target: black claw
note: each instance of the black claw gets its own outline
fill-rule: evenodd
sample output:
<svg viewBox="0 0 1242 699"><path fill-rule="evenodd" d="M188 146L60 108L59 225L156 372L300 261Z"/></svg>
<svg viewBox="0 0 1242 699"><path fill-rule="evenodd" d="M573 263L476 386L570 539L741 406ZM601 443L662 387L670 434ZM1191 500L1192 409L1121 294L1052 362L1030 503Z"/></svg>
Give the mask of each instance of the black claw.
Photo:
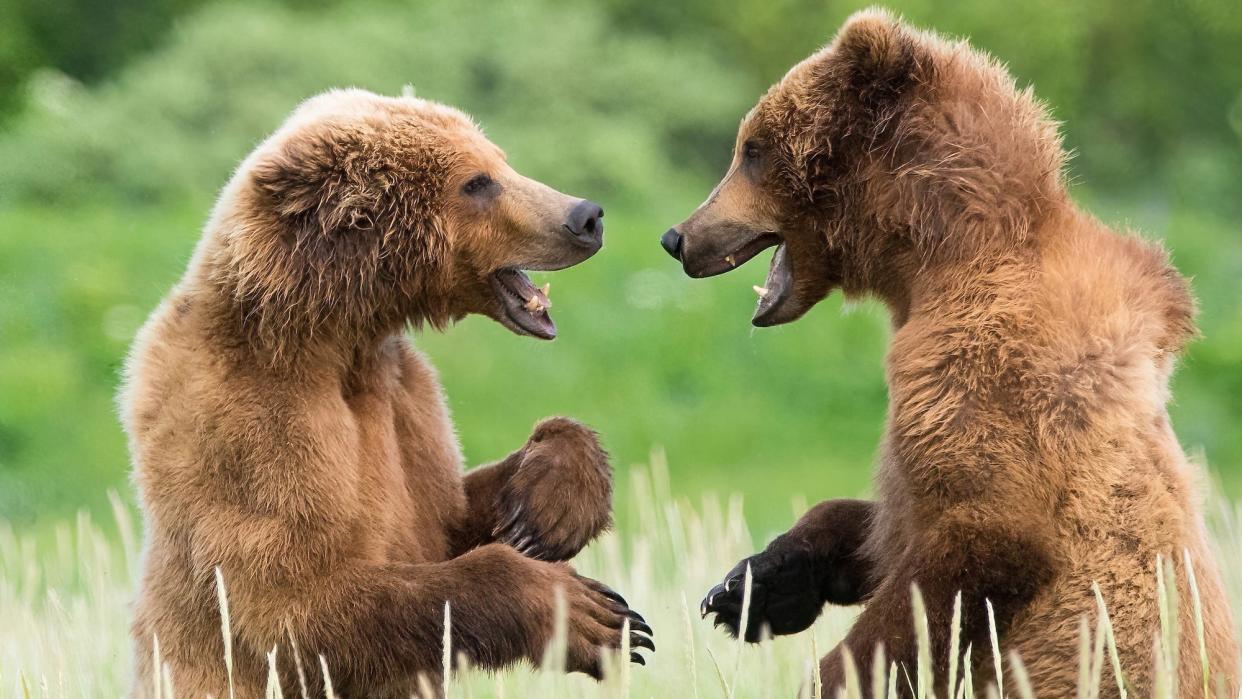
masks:
<svg viewBox="0 0 1242 699"><path fill-rule="evenodd" d="M628 608L628 604L624 597L601 583L597 591L609 599L624 607Z"/></svg>
<svg viewBox="0 0 1242 699"><path fill-rule="evenodd" d="M646 648L654 652L655 648L654 642L650 638L633 632L630 637L630 646L633 648Z"/></svg>
<svg viewBox="0 0 1242 699"><path fill-rule="evenodd" d="M645 660L642 656L635 652L631 652L630 657L630 661L635 664L645 666Z"/></svg>
<svg viewBox="0 0 1242 699"><path fill-rule="evenodd" d="M635 631L640 631L653 636L654 634L650 626L644 621L636 619L632 619L630 623L630 628Z"/></svg>

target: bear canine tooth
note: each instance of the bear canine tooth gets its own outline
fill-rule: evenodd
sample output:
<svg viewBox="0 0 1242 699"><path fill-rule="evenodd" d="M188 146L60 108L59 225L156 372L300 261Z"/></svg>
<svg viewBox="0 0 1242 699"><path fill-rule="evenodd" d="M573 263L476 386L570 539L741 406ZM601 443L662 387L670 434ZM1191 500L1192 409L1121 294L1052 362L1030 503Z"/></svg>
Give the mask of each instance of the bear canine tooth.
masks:
<svg viewBox="0 0 1242 699"><path fill-rule="evenodd" d="M761 299L766 297L770 292L768 288L754 284L753 289Z"/></svg>
<svg viewBox="0 0 1242 699"><path fill-rule="evenodd" d="M541 310L542 305L539 300L537 295L532 294L532 295L527 301L524 307L529 311L533 313Z"/></svg>
<svg viewBox="0 0 1242 699"><path fill-rule="evenodd" d="M725 261L729 264L730 267L736 267L736 263L735 259L733 255L729 255L725 257Z"/></svg>

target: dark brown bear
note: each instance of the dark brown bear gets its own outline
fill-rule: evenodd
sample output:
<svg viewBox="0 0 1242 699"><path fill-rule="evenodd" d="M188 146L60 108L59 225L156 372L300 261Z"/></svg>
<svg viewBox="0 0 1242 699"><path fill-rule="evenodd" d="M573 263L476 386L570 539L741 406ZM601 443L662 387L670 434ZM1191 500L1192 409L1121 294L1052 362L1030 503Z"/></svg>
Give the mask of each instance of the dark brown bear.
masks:
<svg viewBox="0 0 1242 699"><path fill-rule="evenodd" d="M614 592L563 564L611 522L611 468L594 432L568 419L551 419L537 425L527 444L498 464L462 475L462 459L435 371L402 334L405 325L441 327L469 313L486 314L518 333L549 339L555 335L546 297L520 270L565 268L591 256L602 246L602 209L517 174L465 114L434 103L351 90L329 92L305 103L244 162L223 192L184 278L146 324L132 350L121 402L146 518L146 549L133 633L136 663L135 696L150 696L159 684L154 641L179 696L258 697L264 693L268 653L275 649L286 696L298 692L303 673L311 694L322 695L321 656L339 696L409 697L422 674L439 683L445 603L451 606L453 649L474 665L492 669L523 660L539 661L553 632L557 589L568 608L568 669L600 676L601 650L620 647L623 623L631 621L633 647L651 647L647 624ZM214 573L218 566L227 585L235 670L229 686Z"/></svg>
<svg viewBox="0 0 1242 699"><path fill-rule="evenodd" d="M772 245L776 248L752 323L767 327L797 320L832 290L879 297L892 312L893 336L887 363L890 406L873 501L835 500L819 504L766 550L740 563L705 598L703 610L737 633L745 565L754 571L749 640L757 639L763 626L780 635L810 627L825 603L865 606L844 641L819 666L828 691L843 680L843 650L869 675L879 646L913 678L916 658L911 586L917 583L926 602L938 696L945 696L952 605L962 593L962 649L973 644L976 677L991 677L986 601L993 605L1003 653L1018 652L1038 696L1071 696L1077 690L1079 617L1097 614L1091 583L1099 584L1112 616L1122 667L1137 697L1152 691L1154 634L1159 630L1156 557L1173 562L1180 582L1180 695L1199 696L1204 689L1184 560L1192 563L1202 601L1211 686L1234 693L1239 659L1231 616L1201 514L1200 470L1186 459L1170 426L1165 407L1175 357L1195 331L1189 288L1158 246L1111 230L1077 208L1067 195L1062 174L1064 155L1054 122L1029 91L1018 90L1002 66L965 45L909 28L883 12L866 11L851 18L831 45L796 66L760 100L741 125L731 169L702 206L661 240L692 277L728 272Z"/></svg>

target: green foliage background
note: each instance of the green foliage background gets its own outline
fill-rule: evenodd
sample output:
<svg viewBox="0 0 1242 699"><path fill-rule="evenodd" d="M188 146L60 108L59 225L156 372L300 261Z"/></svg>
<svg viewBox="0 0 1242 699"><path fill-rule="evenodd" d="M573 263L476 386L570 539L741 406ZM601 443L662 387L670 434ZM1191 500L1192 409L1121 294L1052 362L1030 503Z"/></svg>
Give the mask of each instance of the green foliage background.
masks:
<svg viewBox="0 0 1242 699"><path fill-rule="evenodd" d="M601 256L552 278L561 339L549 345L515 337L490 321L472 318L443 334L415 338L440 369L469 461L496 459L522 442L535 419L569 413L599 428L622 471L658 445L667 449L675 490L746 492L751 520L768 529L788 523L790 499L864 494L884 416L883 354L888 322L883 309L869 302L847 310L835 296L794 326L756 332L747 323L762 265L707 282L686 280L655 242L701 200L727 162L737 122L761 92L796 61L827 41L857 2L798 0L644 2L625 0L579 5L531 0L506 3L418 2L210 3L199 0L139 0L109 4L74 0L0 0L0 271L0 519L34 520L103 505L106 487L126 489L127 453L112 403L120 365L135 328L183 270L213 197L235 164L303 98L330 86L355 85L393 94L410 84L422 96L455 104L475 114L518 169L559 188L601 201L607 210L607 245ZM1233 0L1008 3L913 0L892 7L920 25L967 38L1008 62L1021 84L1032 84L1065 125L1075 197L1104 220L1165 240L1201 298L1203 338L1193 346L1175 381L1174 421L1187 448L1202 451L1231 494L1242 492L1242 239L1242 14Z"/></svg>

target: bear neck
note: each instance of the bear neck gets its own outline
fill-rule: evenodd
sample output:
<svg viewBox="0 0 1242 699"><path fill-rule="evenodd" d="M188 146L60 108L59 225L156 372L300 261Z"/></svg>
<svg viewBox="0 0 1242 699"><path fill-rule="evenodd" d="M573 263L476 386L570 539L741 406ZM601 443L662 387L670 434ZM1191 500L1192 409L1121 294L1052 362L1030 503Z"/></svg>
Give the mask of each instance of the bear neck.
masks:
<svg viewBox="0 0 1242 699"><path fill-rule="evenodd" d="M207 339L230 354L242 356L248 364L257 364L272 369L306 372L324 370L349 372L358 364L359 358L371 356L389 339L402 333L406 325L442 327L446 322L437 321L426 304L416 303L380 308L367 304L334 301L321 308L307 308L307 299L271 297L254 293L253 288L241 284L226 246L218 236L209 235L200 243L182 284L182 289L193 297L196 306L204 316Z"/></svg>
<svg viewBox="0 0 1242 699"><path fill-rule="evenodd" d="M948 217L948 221L959 221L957 227L930 233L870 217L856 224L864 232L843 253L842 289L849 296L875 296L887 306L896 328L905 325L913 315L935 314L941 306L940 300L949 296L972 295L995 296L998 290L1018 289L1016 281L1028 276L1038 267L1042 247L1063 235L1073 216L1073 207L1066 201L1056 207L1031 207L1027 214L985 227L977 221ZM946 241L938 245L926 245L927 241Z"/></svg>

